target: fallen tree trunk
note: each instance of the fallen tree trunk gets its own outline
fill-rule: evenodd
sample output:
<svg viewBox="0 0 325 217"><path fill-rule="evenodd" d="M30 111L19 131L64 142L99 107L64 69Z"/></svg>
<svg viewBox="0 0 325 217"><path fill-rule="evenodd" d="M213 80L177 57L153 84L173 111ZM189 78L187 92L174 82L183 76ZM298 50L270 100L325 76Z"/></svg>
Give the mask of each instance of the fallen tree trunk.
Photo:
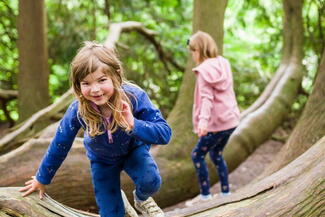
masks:
<svg viewBox="0 0 325 217"><path fill-rule="evenodd" d="M91 181L89 160L86 157L84 148L81 139L76 139L68 156L58 171L51 184L46 187L48 193L56 200L66 205L76 208L92 208L96 207L92 185ZM51 139L31 139L23 145L15 150L4 155L0 156L0 169L1 173L0 178L0 187L17 186L23 186L25 181L27 181L31 176L35 174L38 167L43 156L46 151Z"/></svg>
<svg viewBox="0 0 325 217"><path fill-rule="evenodd" d="M19 188L10 187L12 188L0 188L0 216L3 217L56 217L99 217L99 215L94 214L74 209L63 205L57 202L51 198L47 195L41 200L39 199L38 194L35 193L27 197L22 197L20 192L18 192Z"/></svg>
<svg viewBox="0 0 325 217"><path fill-rule="evenodd" d="M321 216L325 211L325 172L324 168L325 162L325 137L324 137L302 155L284 168L260 181L250 184L229 196L215 199L208 202L199 204L194 207L176 210L166 213L166 217L171 216L175 217L194 216L208 216L249 217L270 216L274 217L281 216ZM77 216L82 217L95 216L89 213L81 213L68 207L61 205L47 197L43 200L39 199L37 193L23 199L17 188L6 188L0 188L0 216L50 217L55 216L73 217Z"/></svg>
<svg viewBox="0 0 325 217"><path fill-rule="evenodd" d="M257 182L250 184L229 196L225 197L217 197L211 201L199 204L194 207L191 207L166 213L166 216L180 217L187 216L242 217L252 217L269 216L273 217L298 216L322 216L325 211L325 172L324 168L325 162L325 136L301 156L277 172Z"/></svg>
<svg viewBox="0 0 325 217"><path fill-rule="evenodd" d="M19 141L25 141L36 133L33 129L35 129L35 124L42 120L49 119L51 118L51 116L55 115L60 111L67 107L71 102L73 98L72 95L72 89L71 89L65 93L56 103L54 103L47 107L39 111L33 115L21 125L18 129L4 136L0 141L0 154L2 154L12 150L17 147L18 140Z"/></svg>

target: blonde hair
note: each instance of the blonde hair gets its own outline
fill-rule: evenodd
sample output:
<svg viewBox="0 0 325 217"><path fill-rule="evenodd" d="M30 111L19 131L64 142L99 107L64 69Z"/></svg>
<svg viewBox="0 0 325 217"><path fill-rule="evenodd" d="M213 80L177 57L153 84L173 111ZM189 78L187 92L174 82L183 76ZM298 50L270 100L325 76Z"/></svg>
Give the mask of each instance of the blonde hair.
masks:
<svg viewBox="0 0 325 217"><path fill-rule="evenodd" d="M188 46L190 50L199 52L199 61L202 62L206 59L211 58L217 57L218 55L218 48L215 41L214 40L208 33L201 31L199 31L197 32L191 36L188 42Z"/></svg>
<svg viewBox="0 0 325 217"><path fill-rule="evenodd" d="M71 78L72 85L75 95L79 101L79 112L86 124L88 129L87 130L90 136L95 136L103 133L101 127L103 124L103 117L99 110L89 101L82 96L80 83L85 77L100 68L102 72L111 78L113 84L114 92L107 104L112 111L112 120L106 128L113 133L120 127L130 131L130 127L122 115L122 101L125 101L132 107L130 100L126 93L121 87L123 83L130 83L124 78L123 69L121 63L117 56L116 52L112 49L105 47L104 45L93 42L86 41L73 60L71 64Z"/></svg>

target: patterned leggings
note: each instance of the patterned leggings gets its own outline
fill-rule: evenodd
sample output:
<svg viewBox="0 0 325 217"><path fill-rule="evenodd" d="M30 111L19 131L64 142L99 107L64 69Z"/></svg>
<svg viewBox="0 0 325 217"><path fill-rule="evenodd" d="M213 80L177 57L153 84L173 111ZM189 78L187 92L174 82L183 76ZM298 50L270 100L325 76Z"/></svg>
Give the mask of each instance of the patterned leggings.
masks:
<svg viewBox="0 0 325 217"><path fill-rule="evenodd" d="M221 185L221 193L227 193L231 190L229 189L228 176L228 170L227 165L222 155L223 150L227 143L230 136L235 129L236 128L231 129L214 133L210 132L205 136L201 137L192 152L192 160L194 164L198 178L200 189L202 195L210 195L210 185L209 180L208 169L205 161L205 157L208 151L212 161L216 167L219 177Z"/></svg>
<svg viewBox="0 0 325 217"><path fill-rule="evenodd" d="M91 164L92 179L97 203L101 217L124 217L125 211L120 189L121 189L120 182L120 172L123 170L129 175L135 184L137 197L141 200L145 200L160 189L161 179L157 165L149 152L149 146L145 145L141 145L133 150L126 158L115 164L107 164L102 162L92 161Z"/></svg>

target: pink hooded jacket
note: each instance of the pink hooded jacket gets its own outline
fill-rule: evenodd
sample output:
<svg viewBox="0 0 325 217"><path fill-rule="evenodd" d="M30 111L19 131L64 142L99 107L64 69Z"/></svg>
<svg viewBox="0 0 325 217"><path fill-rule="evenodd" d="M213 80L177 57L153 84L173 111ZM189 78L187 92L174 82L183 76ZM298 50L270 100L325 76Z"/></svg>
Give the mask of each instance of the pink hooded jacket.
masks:
<svg viewBox="0 0 325 217"><path fill-rule="evenodd" d="M206 124L208 132L217 132L233 128L237 126L239 122L240 113L233 88L233 79L231 69L228 60L221 56L214 58L209 58L193 69L197 78L196 81L194 96L193 115L193 120L194 132L197 133L199 123Z"/></svg>

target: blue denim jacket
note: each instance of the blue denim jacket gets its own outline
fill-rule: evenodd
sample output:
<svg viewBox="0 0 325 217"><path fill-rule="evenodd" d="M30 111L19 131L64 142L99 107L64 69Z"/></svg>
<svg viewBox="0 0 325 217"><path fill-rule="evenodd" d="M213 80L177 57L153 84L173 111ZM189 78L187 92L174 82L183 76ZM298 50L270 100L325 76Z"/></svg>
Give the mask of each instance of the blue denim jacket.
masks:
<svg viewBox="0 0 325 217"><path fill-rule="evenodd" d="M130 99L133 105L134 125L132 132L126 132L121 129L119 129L112 134L113 140L111 143L109 142L107 132L94 137L90 137L85 129L84 133L84 144L88 158L92 161L101 161L109 163L114 163L124 158L131 150L140 145L161 144L167 144L171 137L171 130L161 113L151 102L147 94L141 89L135 86L129 85L123 85L124 90L131 95ZM81 127L86 128L86 125L78 113L78 101L74 101L70 105L61 121L54 138L50 144L37 172L36 177L39 182L43 184L49 184L58 169L66 157L71 147L77 133Z"/></svg>

